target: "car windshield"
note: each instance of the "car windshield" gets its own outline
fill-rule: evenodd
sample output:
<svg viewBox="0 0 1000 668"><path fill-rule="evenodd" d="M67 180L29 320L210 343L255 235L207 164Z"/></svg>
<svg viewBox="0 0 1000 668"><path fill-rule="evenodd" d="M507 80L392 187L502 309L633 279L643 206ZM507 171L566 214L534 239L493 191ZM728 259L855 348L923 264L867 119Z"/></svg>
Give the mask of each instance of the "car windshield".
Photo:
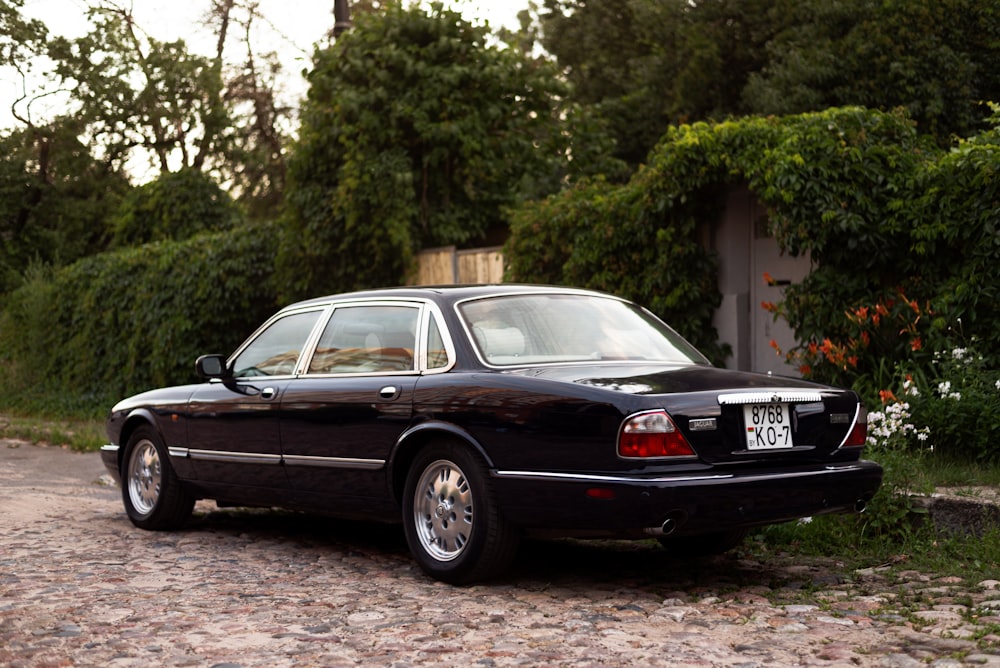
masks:
<svg viewBox="0 0 1000 668"><path fill-rule="evenodd" d="M482 358L491 365L500 366L591 361L637 361L679 364L708 364L707 359L674 331L643 310L615 299L581 294L533 294L493 297L460 303L458 310Z"/></svg>

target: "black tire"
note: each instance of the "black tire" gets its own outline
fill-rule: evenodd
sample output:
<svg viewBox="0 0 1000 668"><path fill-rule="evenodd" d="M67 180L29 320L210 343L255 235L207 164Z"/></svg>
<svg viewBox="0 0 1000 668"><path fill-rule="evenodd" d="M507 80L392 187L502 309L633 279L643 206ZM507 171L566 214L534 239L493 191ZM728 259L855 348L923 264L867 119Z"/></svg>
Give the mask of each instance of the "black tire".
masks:
<svg viewBox="0 0 1000 668"><path fill-rule="evenodd" d="M196 500L181 485L170 464L167 451L156 431L147 425L135 430L128 440L123 457L121 474L123 503L129 519L135 526L149 530L168 530L181 528L191 514Z"/></svg>
<svg viewBox="0 0 1000 668"><path fill-rule="evenodd" d="M664 536L658 539L662 546L673 554L692 557L718 555L735 548L741 544L747 534L747 529L735 529L733 530L687 536L675 537Z"/></svg>
<svg viewBox="0 0 1000 668"><path fill-rule="evenodd" d="M497 576L509 566L516 553L520 534L499 511L492 485L481 457L469 448L457 443L441 442L431 444L418 453L407 475L403 503L403 522L406 539L413 558L428 575L450 584L465 584Z"/></svg>

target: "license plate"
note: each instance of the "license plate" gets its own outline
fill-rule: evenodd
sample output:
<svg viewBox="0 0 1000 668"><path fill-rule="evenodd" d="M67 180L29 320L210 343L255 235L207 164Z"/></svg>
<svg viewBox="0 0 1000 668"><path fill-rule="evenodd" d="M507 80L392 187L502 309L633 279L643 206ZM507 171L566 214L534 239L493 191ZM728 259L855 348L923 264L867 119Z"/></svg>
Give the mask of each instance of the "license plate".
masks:
<svg viewBox="0 0 1000 668"><path fill-rule="evenodd" d="M767 404L752 404L743 406L746 434L747 450L761 450L787 448L793 447L790 413L788 404L782 403L771 403Z"/></svg>

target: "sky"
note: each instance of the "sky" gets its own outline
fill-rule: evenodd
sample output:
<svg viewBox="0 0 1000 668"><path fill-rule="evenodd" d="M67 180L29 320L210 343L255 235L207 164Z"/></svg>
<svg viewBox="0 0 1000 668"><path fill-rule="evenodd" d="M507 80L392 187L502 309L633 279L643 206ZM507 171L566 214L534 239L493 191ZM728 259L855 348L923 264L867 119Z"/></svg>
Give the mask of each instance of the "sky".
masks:
<svg viewBox="0 0 1000 668"><path fill-rule="evenodd" d="M284 83L285 95L291 103L305 95L305 84L300 72L308 66L313 45L326 37L333 24L333 0L258 0L261 15L267 20L258 27L258 47L260 51L273 50L280 55L286 76ZM120 0L121 4L131 4L137 23L159 41L183 38L192 50L208 54L213 52L214 44L210 34L200 23L210 4L210 0ZM76 37L86 33L88 26L85 16L87 0L24 0L23 16L43 20L51 34ZM445 5L473 21L488 21L492 27L517 27L517 13L527 7L528 0L443 0ZM20 79L12 72L0 70L0 128L12 126L11 105L19 96Z"/></svg>

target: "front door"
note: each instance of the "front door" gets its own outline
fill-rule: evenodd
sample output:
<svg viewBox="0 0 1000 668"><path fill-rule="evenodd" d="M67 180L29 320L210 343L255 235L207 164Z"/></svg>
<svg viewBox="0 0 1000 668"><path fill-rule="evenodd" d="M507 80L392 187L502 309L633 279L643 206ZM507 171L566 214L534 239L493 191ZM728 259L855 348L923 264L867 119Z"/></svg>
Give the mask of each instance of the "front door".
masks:
<svg viewBox="0 0 1000 668"><path fill-rule="evenodd" d="M287 481L281 458L279 403L286 388L294 379L300 358L314 329L324 312L322 306L281 315L268 322L237 354L230 363L233 377L224 381L217 380L198 386L189 402L188 429L188 448L184 455L192 460L197 479L218 490L222 487L266 489L287 488Z"/></svg>

